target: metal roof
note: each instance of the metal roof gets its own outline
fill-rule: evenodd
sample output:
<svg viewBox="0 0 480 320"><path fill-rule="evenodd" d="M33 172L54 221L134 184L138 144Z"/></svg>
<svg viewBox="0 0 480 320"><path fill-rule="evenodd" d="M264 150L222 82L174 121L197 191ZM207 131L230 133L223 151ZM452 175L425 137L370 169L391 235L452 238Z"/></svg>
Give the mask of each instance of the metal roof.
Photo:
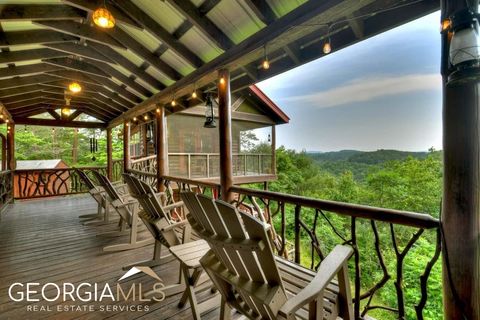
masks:
<svg viewBox="0 0 480 320"><path fill-rule="evenodd" d="M103 5L104 0L41 0L37 1L19 0L0 0L0 101L16 123L27 123L30 116L56 109L64 103L64 91L70 81L80 82L84 90L79 94L73 96L72 107L98 119L106 125L115 125L136 115L154 110L159 105L165 105L169 112L179 112L202 102L202 93L195 102L189 97L194 87L201 93L215 90L216 71L220 68L230 68L232 91L241 90L257 82L323 56L321 46L326 36L330 37L335 49L339 49L438 9L439 1L427 0L165 0L108 0L106 5L116 19L116 26L111 30L102 30L91 22L92 11ZM260 68L265 44L271 64L269 71ZM175 109L167 104L174 97L178 102ZM327 25L331 30L327 36Z"/></svg>

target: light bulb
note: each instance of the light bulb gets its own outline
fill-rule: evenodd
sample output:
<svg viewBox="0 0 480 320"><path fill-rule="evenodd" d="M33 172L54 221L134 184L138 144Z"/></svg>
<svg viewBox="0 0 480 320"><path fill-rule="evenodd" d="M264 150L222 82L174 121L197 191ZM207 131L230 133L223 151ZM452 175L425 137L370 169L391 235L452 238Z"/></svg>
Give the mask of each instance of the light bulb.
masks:
<svg viewBox="0 0 480 320"><path fill-rule="evenodd" d="M197 98L197 94L195 90L194 90L192 94L192 98L195 99Z"/></svg>
<svg viewBox="0 0 480 320"><path fill-rule="evenodd" d="M444 31L450 28L451 24L451 20L448 18L446 19L444 19L441 23L441 31Z"/></svg>
<svg viewBox="0 0 480 320"><path fill-rule="evenodd" d="M149 120L148 115L144 115L144 120L148 120L148 118Z"/></svg>
<svg viewBox="0 0 480 320"><path fill-rule="evenodd" d="M331 41L327 41L327 43L326 41L323 47L323 53L325 54L329 54L331 52L332 48L330 42Z"/></svg>
<svg viewBox="0 0 480 320"><path fill-rule="evenodd" d="M92 16L94 23L98 26L102 28L113 28L115 25L115 20L113 16L110 11L103 7L95 10Z"/></svg>
<svg viewBox="0 0 480 320"><path fill-rule="evenodd" d="M225 84L225 80L224 77L221 77L220 80L220 84L224 85Z"/></svg>
<svg viewBox="0 0 480 320"><path fill-rule="evenodd" d="M160 113L160 108L157 108L156 111L158 113Z"/></svg>
<svg viewBox="0 0 480 320"><path fill-rule="evenodd" d="M171 106L176 106L176 102L174 98L171 102Z"/></svg>
<svg viewBox="0 0 480 320"><path fill-rule="evenodd" d="M9 123L9 119L6 119L5 122L8 123Z"/></svg>
<svg viewBox="0 0 480 320"><path fill-rule="evenodd" d="M69 90L72 92L77 93L81 91L82 89L81 85L78 83L74 82L69 85Z"/></svg>
<svg viewBox="0 0 480 320"><path fill-rule="evenodd" d="M267 58L265 58L262 64L262 68L265 70L269 69L270 68L270 64Z"/></svg>
<svg viewBox="0 0 480 320"><path fill-rule="evenodd" d="M133 117L133 121L137 121L137 117Z"/></svg>

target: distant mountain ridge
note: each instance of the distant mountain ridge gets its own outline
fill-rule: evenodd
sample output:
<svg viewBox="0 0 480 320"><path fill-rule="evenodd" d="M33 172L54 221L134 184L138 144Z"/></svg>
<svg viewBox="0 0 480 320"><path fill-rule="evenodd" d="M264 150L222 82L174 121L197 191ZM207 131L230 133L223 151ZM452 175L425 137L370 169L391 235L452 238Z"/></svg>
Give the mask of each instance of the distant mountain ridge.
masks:
<svg viewBox="0 0 480 320"><path fill-rule="evenodd" d="M416 158L422 159L427 158L428 152L414 152L384 149L380 149L376 151L340 150L342 151L322 152L307 152L307 155L316 161L322 162L329 161L345 161L353 163L359 163L372 165L394 160L402 160L410 156Z"/></svg>

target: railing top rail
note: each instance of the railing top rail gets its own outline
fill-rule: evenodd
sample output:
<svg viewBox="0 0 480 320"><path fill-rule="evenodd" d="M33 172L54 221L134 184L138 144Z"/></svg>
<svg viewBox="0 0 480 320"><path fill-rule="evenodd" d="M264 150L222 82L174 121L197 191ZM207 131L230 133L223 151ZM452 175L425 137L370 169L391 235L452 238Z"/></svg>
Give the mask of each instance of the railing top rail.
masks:
<svg viewBox="0 0 480 320"><path fill-rule="evenodd" d="M202 187L216 188L216 189L220 188L220 185L216 183L212 182L198 180L194 180L186 178L175 177L169 176L164 176L163 178L166 180L173 181L178 183L182 183L195 185L204 186Z"/></svg>
<svg viewBox="0 0 480 320"><path fill-rule="evenodd" d="M234 186L229 190L245 195L274 200L310 208L323 210L337 213L343 215L354 217L391 223L420 228L427 229L438 228L440 224L439 220L427 214L383 208L373 207L364 205L352 204L326 200L321 200L298 196L275 192L238 187Z"/></svg>
<svg viewBox="0 0 480 320"><path fill-rule="evenodd" d="M175 152L171 153L168 153L169 156L188 156L186 155L195 156L218 156L221 154L217 153L188 153ZM272 156L272 154L270 153L234 153L231 155L236 156L245 156L243 155L250 156ZM140 158L139 160L146 160L150 157Z"/></svg>
<svg viewBox="0 0 480 320"><path fill-rule="evenodd" d="M156 173L149 172L143 171L132 169L127 169L126 171L129 173L137 174L139 175L143 175L148 177L152 177L156 178L157 177Z"/></svg>
<svg viewBox="0 0 480 320"><path fill-rule="evenodd" d="M10 170L0 170L0 174L7 174L13 172Z"/></svg>
<svg viewBox="0 0 480 320"><path fill-rule="evenodd" d="M156 157L156 155L150 155L152 156L143 157L131 160L131 164L134 164L140 162L149 160L157 158Z"/></svg>

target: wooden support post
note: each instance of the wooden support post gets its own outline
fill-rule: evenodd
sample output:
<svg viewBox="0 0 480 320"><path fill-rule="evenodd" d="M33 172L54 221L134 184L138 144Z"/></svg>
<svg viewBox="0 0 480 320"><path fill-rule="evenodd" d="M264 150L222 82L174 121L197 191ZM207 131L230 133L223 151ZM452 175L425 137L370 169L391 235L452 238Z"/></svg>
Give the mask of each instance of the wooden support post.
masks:
<svg viewBox="0 0 480 320"><path fill-rule="evenodd" d="M276 175L276 126L272 124L271 137L272 156L271 163L271 170L273 175Z"/></svg>
<svg viewBox="0 0 480 320"><path fill-rule="evenodd" d="M111 128L107 128L106 132L107 138L106 140L107 144L106 148L107 158L107 176L110 181L113 181L113 164L112 151L113 153L112 146L112 130Z"/></svg>
<svg viewBox="0 0 480 320"><path fill-rule="evenodd" d="M479 122L480 104L480 77L469 77L455 83L447 83L448 77L452 71L449 62L449 48L451 36L446 31L442 35L443 112L443 144L444 168L442 210L442 224L444 240L443 247L443 275L444 319L480 319L480 190L478 186L480 182L480 126ZM464 8L468 4L464 1L448 0L442 0L442 20L450 17ZM478 5L478 0L473 0L468 3L476 12Z"/></svg>
<svg viewBox="0 0 480 320"><path fill-rule="evenodd" d="M129 121L124 121L123 134L123 150L124 172L128 172L127 171L130 167L130 151L129 147L130 131L130 125Z"/></svg>
<svg viewBox="0 0 480 320"><path fill-rule="evenodd" d="M6 170L7 158L7 146L6 137L2 134L0 134L1 142L1 169L2 171Z"/></svg>
<svg viewBox="0 0 480 320"><path fill-rule="evenodd" d="M9 134L7 134L7 169L12 171L15 170L16 166L15 153L15 124L13 123L8 123L8 127L10 127Z"/></svg>
<svg viewBox="0 0 480 320"><path fill-rule="evenodd" d="M233 194L229 191L233 184L232 149L232 132L231 109L230 75L229 70L223 69L218 72L218 93L219 107L218 105L219 113L219 130L220 164L220 173L221 195L222 200L230 203L233 199Z"/></svg>
<svg viewBox="0 0 480 320"><path fill-rule="evenodd" d="M142 154L144 157L148 156L147 139L147 123L143 123L141 126L141 140L143 152Z"/></svg>
<svg viewBox="0 0 480 320"><path fill-rule="evenodd" d="M156 145L157 175L157 191L161 192L165 191L165 186L163 182L163 177L168 175L168 158L167 147L168 149L167 140L167 128L165 112L165 108L159 107L156 113Z"/></svg>

